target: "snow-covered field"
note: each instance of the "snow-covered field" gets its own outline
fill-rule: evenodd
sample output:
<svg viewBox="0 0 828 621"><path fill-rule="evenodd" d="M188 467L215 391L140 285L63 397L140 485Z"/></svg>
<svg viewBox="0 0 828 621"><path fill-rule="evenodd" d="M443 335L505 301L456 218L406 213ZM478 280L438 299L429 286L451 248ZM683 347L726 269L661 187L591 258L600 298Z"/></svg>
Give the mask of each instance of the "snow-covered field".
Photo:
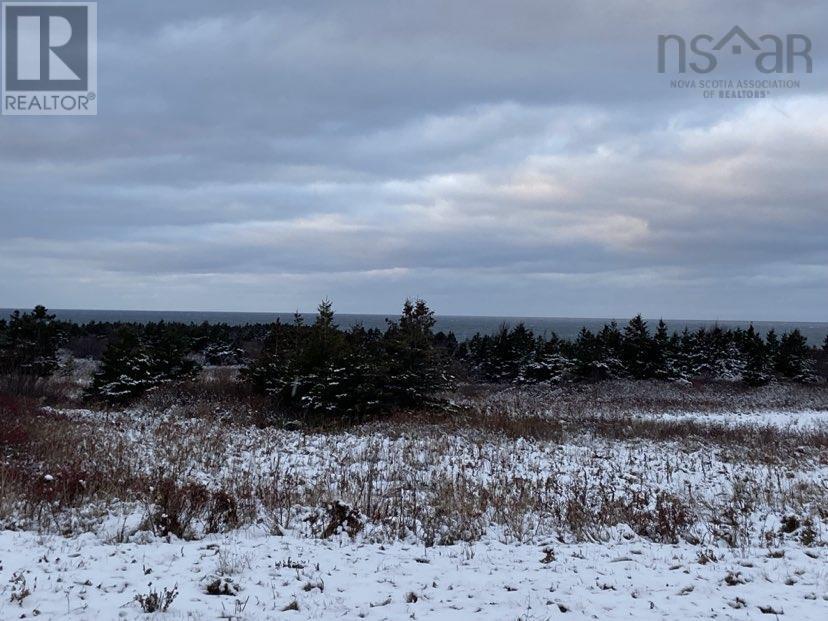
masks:
<svg viewBox="0 0 828 621"><path fill-rule="evenodd" d="M7 458L0 467L0 618L111 619L126 618L237 619L690 619L828 619L828 454L825 449L828 412L820 409L720 411L617 413L606 419L570 410L561 415L511 397L487 402L463 423L399 419L335 432L302 432L254 425L231 417L144 409L116 412L44 410L30 430L27 459ZM147 596L173 593L166 612L146 613ZM522 407L536 419L520 420Z"/></svg>
<svg viewBox="0 0 828 621"><path fill-rule="evenodd" d="M345 536L329 540L267 535L254 528L192 541L144 539L141 543L106 544L93 534L71 538L7 532L0 534L1 581L0 619L27 617L92 619L147 618L133 596L176 587L178 594L163 619L494 619L747 619L766 618L761 609L795 620L823 620L828 606L828 562L824 549L745 550L715 549L716 560L700 563L701 548L687 545L659 545L643 541L613 544L504 544L491 537L476 543L427 548L407 543L354 545ZM231 595L209 595L205 590L218 579ZM9 600L25 588L32 592L19 604Z"/></svg>
<svg viewBox="0 0 828 621"><path fill-rule="evenodd" d="M720 423L732 426L770 426L780 429L802 430L811 429L828 429L828 411L820 410L807 410L792 412L768 411L734 412L691 412L656 414L649 413L641 416L663 420L686 420L690 419L703 423Z"/></svg>

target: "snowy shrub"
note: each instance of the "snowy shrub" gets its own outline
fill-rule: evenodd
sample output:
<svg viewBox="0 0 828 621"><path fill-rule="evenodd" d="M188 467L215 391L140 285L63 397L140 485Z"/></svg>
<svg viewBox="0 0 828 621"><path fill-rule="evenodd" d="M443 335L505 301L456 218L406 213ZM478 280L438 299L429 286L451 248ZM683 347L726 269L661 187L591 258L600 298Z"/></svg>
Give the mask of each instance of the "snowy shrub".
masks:
<svg viewBox="0 0 828 621"><path fill-rule="evenodd" d="M342 532L353 538L364 528L364 518L350 506L338 500L325 504L325 506L308 514L303 520L308 524L313 535L320 538L325 539Z"/></svg>
<svg viewBox="0 0 828 621"><path fill-rule="evenodd" d="M165 588L160 592L152 588L146 595L142 594L136 594L134 599L140 606L143 611L148 614L159 612L163 613L167 612L178 594L178 590L177 585L170 589Z"/></svg>
<svg viewBox="0 0 828 621"><path fill-rule="evenodd" d="M242 507L239 499L230 492L222 489L212 491L204 484L197 482L182 482L170 476L163 476L155 480L145 500L146 506L145 528L160 536L171 534L183 539L190 539L203 534L226 532L236 528L249 519L251 511L249 507Z"/></svg>
<svg viewBox="0 0 828 621"><path fill-rule="evenodd" d="M545 382L554 383L559 383L572 377L574 367L573 363L570 359L559 354L541 354L533 360L523 365L516 376L515 381L520 384Z"/></svg>
<svg viewBox="0 0 828 621"><path fill-rule="evenodd" d="M186 357L189 350L187 341L161 324L157 326L148 326L144 335L139 336L135 331L126 329L121 332L118 339L111 343L104 352L99 370L95 373L90 391L91 395L117 404L130 401L152 389L166 384L193 376L198 371L198 365Z"/></svg>
<svg viewBox="0 0 828 621"><path fill-rule="evenodd" d="M483 500L480 496L480 489L474 482L462 477L455 479L440 476L431 482L431 502L424 510L420 519L419 534L425 546L448 545L463 541L470 542L480 540L487 527Z"/></svg>
<svg viewBox="0 0 828 621"><path fill-rule="evenodd" d="M229 343L211 343L204 348L203 353L205 363L214 366L231 366L241 364L245 362L247 358L246 351Z"/></svg>
<svg viewBox="0 0 828 621"><path fill-rule="evenodd" d="M11 592L9 600L12 603L16 603L22 607L24 601L32 592L27 583L26 577L23 572L14 572L9 582L11 583Z"/></svg>
<svg viewBox="0 0 828 621"><path fill-rule="evenodd" d="M223 490L212 492L207 508L207 514L205 522L205 533L211 533L225 532L239 526L241 522L240 510L236 498Z"/></svg>
<svg viewBox="0 0 828 621"><path fill-rule="evenodd" d="M188 483L181 485L172 478L160 478L152 489L151 503L148 509L149 528L157 535L164 536L172 534L179 538L191 538L194 534L195 520L203 515L210 500L210 492L206 486L200 483Z"/></svg>
<svg viewBox="0 0 828 621"><path fill-rule="evenodd" d="M217 576L209 575L202 579L204 585L205 593L211 595L225 595L229 596L238 595L241 590L240 585L230 577L223 575Z"/></svg>

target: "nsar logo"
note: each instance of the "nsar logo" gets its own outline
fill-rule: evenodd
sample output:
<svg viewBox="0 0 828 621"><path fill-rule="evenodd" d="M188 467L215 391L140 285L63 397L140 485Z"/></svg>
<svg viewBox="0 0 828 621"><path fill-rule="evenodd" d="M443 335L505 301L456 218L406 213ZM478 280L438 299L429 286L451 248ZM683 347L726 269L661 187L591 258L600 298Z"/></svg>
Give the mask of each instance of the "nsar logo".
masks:
<svg viewBox="0 0 828 621"><path fill-rule="evenodd" d="M813 61L810 54L812 46L810 38L802 34L788 34L783 37L771 34L765 34L753 39L740 26L735 26L719 40L708 34L698 34L689 40L689 50L693 55L693 60L688 63L688 44L684 37L673 34L658 36L658 73L666 73L668 49L674 52L675 64L678 73L686 73L688 65L693 72L699 74L707 74L715 70L723 54L738 56L748 49L748 54L754 54L753 64L758 71L765 74L776 73L791 73L800 68L809 74L813 71Z"/></svg>

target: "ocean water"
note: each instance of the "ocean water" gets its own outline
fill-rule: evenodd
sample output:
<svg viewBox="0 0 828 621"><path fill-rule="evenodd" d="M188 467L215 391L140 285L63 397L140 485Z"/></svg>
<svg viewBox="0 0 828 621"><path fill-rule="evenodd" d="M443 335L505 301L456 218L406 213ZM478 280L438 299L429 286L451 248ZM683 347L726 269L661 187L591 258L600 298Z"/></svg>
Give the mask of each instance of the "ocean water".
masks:
<svg viewBox="0 0 828 621"><path fill-rule="evenodd" d="M279 318L285 323L293 320L293 313L202 312L198 311L145 311L121 310L49 309L60 319L80 323L94 321L148 322L161 320L188 323L225 323L231 325L241 325L249 323L269 323ZM461 342L477 333L493 333L503 324L513 326L521 322L535 333L546 336L553 332L562 338L573 339L583 326L595 332L612 318L499 317L477 316L437 316L437 330L452 331ZM821 345L828 332L828 322L805 322L757 321L752 324L762 334L773 328L779 333L799 329L812 345ZM687 327L691 330L718 325L724 328L749 327L750 321L731 321L664 319L670 331L680 331ZM340 327L346 328L359 323L368 328L385 328L387 318L394 319L393 315L367 314L336 314L336 321ZM0 308L0 317L6 317L13 310ZM622 327L630 318L614 318ZM653 330L658 318L647 320ZM305 314L306 321L312 321L314 314Z"/></svg>

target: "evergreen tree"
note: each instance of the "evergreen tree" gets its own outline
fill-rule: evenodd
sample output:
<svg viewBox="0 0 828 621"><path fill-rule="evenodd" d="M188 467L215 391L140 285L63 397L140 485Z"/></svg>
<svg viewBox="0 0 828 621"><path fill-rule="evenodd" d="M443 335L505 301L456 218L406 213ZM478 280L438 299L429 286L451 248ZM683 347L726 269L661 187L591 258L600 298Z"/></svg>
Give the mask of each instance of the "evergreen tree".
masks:
<svg viewBox="0 0 828 621"><path fill-rule="evenodd" d="M777 360L779 352L780 343L777 335L775 329L771 328L767 333L765 338L768 368L774 370L776 369Z"/></svg>
<svg viewBox="0 0 828 621"><path fill-rule="evenodd" d="M767 346L751 324L744 335L743 344L743 348L745 355L745 367L743 375L743 381L750 386L760 386L766 384L771 380L771 376Z"/></svg>
<svg viewBox="0 0 828 621"><path fill-rule="evenodd" d="M607 366L603 359L603 354L600 339L583 326L572 346L572 353L574 372L580 377L594 381L606 379L609 375Z"/></svg>
<svg viewBox="0 0 828 621"><path fill-rule="evenodd" d="M674 335L676 342L674 346L675 356L675 370L678 378L685 381L689 381L694 375L694 369L696 365L695 355L696 343L695 335L685 326L680 335Z"/></svg>
<svg viewBox="0 0 828 621"><path fill-rule="evenodd" d="M156 385L154 382L153 365L149 355L143 347L137 333L133 330L124 327L115 340L110 343L103 354L99 368L93 377L93 381L90 393L111 402L126 402L139 396Z"/></svg>
<svg viewBox="0 0 828 621"><path fill-rule="evenodd" d="M338 360L322 369L303 397L301 404L306 413L317 416L342 418L357 421L380 412L388 400L382 366L383 354L377 331L366 331L361 325L356 325L345 334L344 341Z"/></svg>
<svg viewBox="0 0 828 621"><path fill-rule="evenodd" d="M292 326L285 325L278 319L270 325L261 354L242 371L242 378L251 384L256 391L270 396L277 401L289 401L296 389L295 378L298 372L298 363L307 336L305 327L299 323Z"/></svg>
<svg viewBox="0 0 828 621"><path fill-rule="evenodd" d="M544 346L535 337L531 330L527 329L522 322L510 330L506 324L502 324L495 335L475 335L468 344L469 353L476 370L487 380L496 382L511 381L519 377L523 368L537 359L536 352Z"/></svg>
<svg viewBox="0 0 828 621"><path fill-rule="evenodd" d="M186 356L190 353L188 340L176 328L161 323L146 325L144 335L140 335L134 328L123 328L105 350L98 370L93 377L90 395L112 402L127 402L161 385L191 377L198 371L198 365Z"/></svg>
<svg viewBox="0 0 828 621"><path fill-rule="evenodd" d="M653 342L649 335L647 325L640 314L631 319L624 330L623 341L623 359L625 367L634 379L646 379L654 377L656 368L656 362Z"/></svg>
<svg viewBox="0 0 828 621"><path fill-rule="evenodd" d="M58 367L57 351L64 338L64 332L61 323L56 321L55 315L48 313L45 307L38 305L29 313L12 312L8 323L3 323L4 328L0 332L0 373L15 373L40 377L49 377Z"/></svg>
<svg viewBox="0 0 828 621"><path fill-rule="evenodd" d="M810 357L810 350L807 343L807 339L796 329L789 333L785 333L780 340L775 369L783 377L802 382L814 381L813 363Z"/></svg>
<svg viewBox="0 0 828 621"><path fill-rule="evenodd" d="M433 312L422 299L415 302L405 301L400 319L396 322L389 322L385 337L387 359L388 365L387 386L395 401L403 405L415 405L422 402L433 392L447 385L449 381L444 360L434 345L433 329L436 322Z"/></svg>
<svg viewBox="0 0 828 621"><path fill-rule="evenodd" d="M561 352L562 342L553 331L547 340L540 336L536 338L534 354L521 367L515 380L518 383L559 382L569 378L573 371L573 362Z"/></svg>
<svg viewBox="0 0 828 621"><path fill-rule="evenodd" d="M152 362L152 370L158 384L189 376L198 370L198 365L188 356L192 350L191 341L181 326L172 325L162 322L146 324L142 341L142 345Z"/></svg>
<svg viewBox="0 0 828 621"><path fill-rule="evenodd" d="M312 412L318 412L328 407L316 402L327 394L319 386L329 382L329 375L336 367L342 351L342 335L335 322L335 314L331 302L325 298L318 306L316 319L312 325L306 327L303 316L295 312L292 325L285 325L279 320L272 324L262 354L244 372L245 378L261 391L267 394L280 406ZM317 395L317 401L311 403L307 397L312 393Z"/></svg>
<svg viewBox="0 0 828 621"><path fill-rule="evenodd" d="M653 340L653 376L658 379L668 379L675 376L673 361L673 354L670 337L666 323L660 318Z"/></svg>
<svg viewBox="0 0 828 621"><path fill-rule="evenodd" d="M331 303L325 299L319 306L317 317L313 325L307 327L297 314L292 325L273 324L261 355L243 371L243 377L259 390L271 396L277 406L293 413L316 417L335 417L355 420L399 406L417 406L425 404L432 394L447 383L442 351L435 347L434 314L422 300L405 303L400 320L389 322L385 335L356 325L345 333L337 327ZM457 340L443 335L446 343Z"/></svg>
<svg viewBox="0 0 828 621"><path fill-rule="evenodd" d="M535 359L525 364L521 369L516 380L517 383L528 383L549 382L556 383L567 379L572 375L574 368L573 361L559 353L547 353L542 351L537 354Z"/></svg>
<svg viewBox="0 0 828 621"><path fill-rule="evenodd" d="M618 326L617 322L613 320L609 324L604 326L597 336L601 351L601 356L605 369L607 378L616 378L625 377L628 373L623 360L623 336Z"/></svg>
<svg viewBox="0 0 828 621"><path fill-rule="evenodd" d="M318 306L316 319L309 332L307 342L302 353L299 372L312 374L335 362L342 346L342 334L335 322L335 314L330 300L324 299Z"/></svg>

